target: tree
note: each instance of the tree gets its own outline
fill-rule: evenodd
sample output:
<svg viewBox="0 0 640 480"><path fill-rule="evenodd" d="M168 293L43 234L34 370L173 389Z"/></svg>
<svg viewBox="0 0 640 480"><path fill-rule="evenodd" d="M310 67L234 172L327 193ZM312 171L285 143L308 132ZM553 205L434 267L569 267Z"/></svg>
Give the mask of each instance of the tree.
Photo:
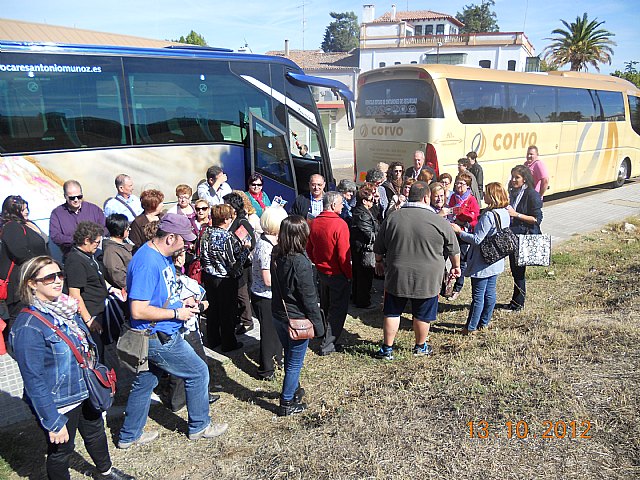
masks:
<svg viewBox="0 0 640 480"><path fill-rule="evenodd" d="M545 48L545 60L560 67L567 64L571 65L571 71L587 70L589 64L599 71L598 63L611 63L612 47L617 44L609 38L616 35L601 27L605 22L596 19L589 21L586 11L582 18L578 16L575 21L570 24L564 20L560 20L567 30L559 28L552 31L555 36L544 39L553 41L550 45Z"/></svg>
<svg viewBox="0 0 640 480"><path fill-rule="evenodd" d="M628 62L624 62L625 66L624 72L617 70L613 73L611 75L627 80L635 84L640 89L640 74L634 66L640 63L640 62L636 61L630 61Z"/></svg>
<svg viewBox="0 0 640 480"><path fill-rule="evenodd" d="M480 5L473 4L465 6L462 12L456 13L456 19L465 24L460 33L495 32L499 30L496 13L491 10L491 7L495 5L495 0L482 0Z"/></svg>
<svg viewBox="0 0 640 480"><path fill-rule="evenodd" d="M177 40L171 40L176 42L202 46L207 46L205 38L201 35L192 30L186 37L182 36Z"/></svg>
<svg viewBox="0 0 640 480"><path fill-rule="evenodd" d="M330 15L334 20L326 27L325 33L321 48L324 52L347 52L359 46L359 28L357 16L353 11L341 13L331 12Z"/></svg>

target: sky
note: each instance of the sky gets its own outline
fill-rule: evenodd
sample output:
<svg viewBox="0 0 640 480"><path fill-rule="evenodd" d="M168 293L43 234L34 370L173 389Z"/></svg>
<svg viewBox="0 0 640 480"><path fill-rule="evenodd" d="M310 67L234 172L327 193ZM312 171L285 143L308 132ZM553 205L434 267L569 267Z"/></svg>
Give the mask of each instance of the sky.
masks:
<svg viewBox="0 0 640 480"><path fill-rule="evenodd" d="M19 20L160 39L177 39L193 30L202 35L210 46L224 47L236 50L246 44L253 53L262 53L272 50L284 50L284 39L290 39L290 49L319 49L326 27L331 21L330 12L354 11L360 20L364 3L374 4L376 18L391 10L391 2L331 0L246 0L242 2L207 0L97 0L82 2L75 0L36 0L22 1L0 0L0 17ZM614 33L613 40L617 42L612 59L612 65L600 65L601 74L624 69L624 62L640 59L640 52L632 46L638 42L635 27L640 21L640 10L634 0L496 0L494 8L501 31L524 31L539 55L548 44L552 29L563 28L561 18L569 23L587 11L589 18L606 22L602 27ZM440 7L438 2L410 0L396 0L397 10L432 10L454 16L467 5L481 0L450 0Z"/></svg>

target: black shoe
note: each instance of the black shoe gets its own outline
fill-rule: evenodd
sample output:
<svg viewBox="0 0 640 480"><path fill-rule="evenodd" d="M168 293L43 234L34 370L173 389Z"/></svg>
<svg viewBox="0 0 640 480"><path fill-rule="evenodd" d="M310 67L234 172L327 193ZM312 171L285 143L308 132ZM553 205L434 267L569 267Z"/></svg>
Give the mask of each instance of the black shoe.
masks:
<svg viewBox="0 0 640 480"><path fill-rule="evenodd" d="M287 416L295 414L300 413L307 409L307 405L303 403L298 403L293 400L286 401L281 399L280 404L278 411L278 416Z"/></svg>
<svg viewBox="0 0 640 480"><path fill-rule="evenodd" d="M236 342L236 345L231 348L226 349L224 348L221 349L223 353L224 352L229 352L237 350L243 347L244 344L241 342Z"/></svg>
<svg viewBox="0 0 640 480"><path fill-rule="evenodd" d="M306 393L304 388L300 386L298 386L298 387L294 394L293 401L295 403L301 403L303 398L305 394Z"/></svg>
<svg viewBox="0 0 640 480"><path fill-rule="evenodd" d="M114 467L112 467L110 473L107 475L100 475L101 480L102 479L111 480L136 480L135 477L125 473L118 469Z"/></svg>
<svg viewBox="0 0 640 480"><path fill-rule="evenodd" d="M240 325L237 329L235 333L238 335L241 335L253 330L254 326L253 324L249 325Z"/></svg>
<svg viewBox="0 0 640 480"><path fill-rule="evenodd" d="M210 405L214 403L220 399L220 395L209 393L208 396L208 401Z"/></svg>

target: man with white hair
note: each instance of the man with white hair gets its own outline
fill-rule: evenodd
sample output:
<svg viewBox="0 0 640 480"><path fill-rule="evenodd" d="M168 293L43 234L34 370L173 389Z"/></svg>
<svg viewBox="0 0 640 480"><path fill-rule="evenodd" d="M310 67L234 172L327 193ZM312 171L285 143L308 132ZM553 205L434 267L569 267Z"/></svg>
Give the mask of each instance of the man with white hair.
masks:
<svg viewBox="0 0 640 480"><path fill-rule="evenodd" d="M123 173L118 175L115 179L115 184L117 192L116 196L106 200L104 204L104 211L106 217L116 213L125 215L129 222L133 222L136 216L140 215L143 211L139 198L133 194L133 189L134 185L133 181L128 175Z"/></svg>

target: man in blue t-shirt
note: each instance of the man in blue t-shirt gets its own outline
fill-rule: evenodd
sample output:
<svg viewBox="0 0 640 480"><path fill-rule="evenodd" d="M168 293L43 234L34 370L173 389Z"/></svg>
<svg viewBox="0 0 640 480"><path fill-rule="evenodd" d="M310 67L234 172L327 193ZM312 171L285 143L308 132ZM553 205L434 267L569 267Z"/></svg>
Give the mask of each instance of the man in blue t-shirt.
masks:
<svg viewBox="0 0 640 480"><path fill-rule="evenodd" d="M209 377L208 366L182 337L180 330L185 322L199 310L195 304L183 305L178 294L175 270L171 256L185 248L185 241L194 241L196 237L186 216L168 213L161 219L156 235L136 252L129 265L127 275L127 289L130 306L132 327L149 334L149 345L148 358L150 370L138 374L132 384L126 409L126 416L119 437L118 447L123 449L151 442L159 435L157 431L143 432L148 414L151 393L158 383L158 376L162 370L185 380L185 387L188 415L188 435L190 439L211 438L222 434L229 428L227 423L212 424L209 414L209 397L208 393Z"/></svg>

